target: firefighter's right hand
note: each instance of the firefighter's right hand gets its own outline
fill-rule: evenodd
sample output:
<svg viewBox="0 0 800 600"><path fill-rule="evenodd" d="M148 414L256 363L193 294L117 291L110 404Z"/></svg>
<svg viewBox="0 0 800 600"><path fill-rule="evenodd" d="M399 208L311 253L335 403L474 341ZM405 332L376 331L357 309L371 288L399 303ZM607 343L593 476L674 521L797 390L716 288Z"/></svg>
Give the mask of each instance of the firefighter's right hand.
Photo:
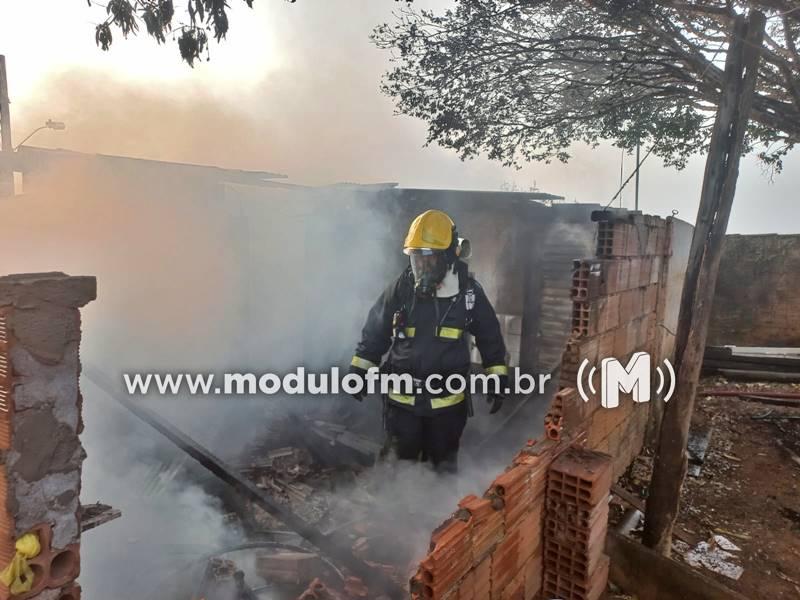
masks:
<svg viewBox="0 0 800 600"><path fill-rule="evenodd" d="M366 394L366 390L367 382L366 378L367 372L366 370L356 366L352 364L349 368L348 374L352 374L358 376L361 380L362 384L361 391L356 393L352 393L352 397L359 401L362 401Z"/></svg>

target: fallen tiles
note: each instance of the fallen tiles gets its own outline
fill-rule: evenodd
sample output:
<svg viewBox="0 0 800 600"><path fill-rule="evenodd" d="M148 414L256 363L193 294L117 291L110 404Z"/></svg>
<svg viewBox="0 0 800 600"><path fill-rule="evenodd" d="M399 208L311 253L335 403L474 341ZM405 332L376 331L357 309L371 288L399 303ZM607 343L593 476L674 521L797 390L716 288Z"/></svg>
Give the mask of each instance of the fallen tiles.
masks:
<svg viewBox="0 0 800 600"><path fill-rule="evenodd" d="M277 581L296 584L310 580L312 574L319 571L322 562L316 554L299 552L281 552L281 553L256 556L256 571L260 577L268 581Z"/></svg>
<svg viewBox="0 0 800 600"><path fill-rule="evenodd" d="M344 592L348 598L357 599L369 598L369 590L362 580L357 577L350 576L345 579Z"/></svg>

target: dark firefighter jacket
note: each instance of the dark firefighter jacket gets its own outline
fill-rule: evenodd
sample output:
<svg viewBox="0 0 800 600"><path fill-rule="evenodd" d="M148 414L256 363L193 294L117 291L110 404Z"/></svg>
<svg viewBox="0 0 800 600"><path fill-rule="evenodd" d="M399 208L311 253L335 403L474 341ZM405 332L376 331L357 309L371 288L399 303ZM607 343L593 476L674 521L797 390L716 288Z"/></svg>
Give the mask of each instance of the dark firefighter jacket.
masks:
<svg viewBox="0 0 800 600"><path fill-rule="evenodd" d="M466 264L458 261L455 268L459 278L459 292L453 297L439 297L421 300L415 297L413 275L409 268L380 295L370 311L352 362L355 366L366 369L379 365L384 353L390 351L381 371L409 375L422 382L432 374L441 375L443 379L435 382L435 387L443 389L441 395L388 393L388 401L422 415L436 413L458 406L465 400L465 394L451 394L444 389L444 380L450 375L457 374L467 376L470 370L469 333L473 336L487 373L500 375L509 373L505 361L506 351L499 323L493 307L479 284L468 274Z"/></svg>

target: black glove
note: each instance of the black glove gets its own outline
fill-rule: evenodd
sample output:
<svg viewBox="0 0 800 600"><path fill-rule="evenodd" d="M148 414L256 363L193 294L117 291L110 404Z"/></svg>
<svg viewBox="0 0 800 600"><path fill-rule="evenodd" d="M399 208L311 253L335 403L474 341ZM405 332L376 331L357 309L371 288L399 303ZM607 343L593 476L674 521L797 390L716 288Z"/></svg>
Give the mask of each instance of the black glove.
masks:
<svg viewBox="0 0 800 600"><path fill-rule="evenodd" d="M506 394L506 390L509 385L508 375L498 375L497 378L499 381L498 389L489 391L486 398L487 402L491 406L490 410L490 414L494 414L501 410Z"/></svg>
<svg viewBox="0 0 800 600"><path fill-rule="evenodd" d="M360 392L352 394L353 398L361 402L365 396L366 390L366 378L367 372L365 369L352 365L349 368L348 374L352 374L356 375L361 378L362 384L362 388Z"/></svg>

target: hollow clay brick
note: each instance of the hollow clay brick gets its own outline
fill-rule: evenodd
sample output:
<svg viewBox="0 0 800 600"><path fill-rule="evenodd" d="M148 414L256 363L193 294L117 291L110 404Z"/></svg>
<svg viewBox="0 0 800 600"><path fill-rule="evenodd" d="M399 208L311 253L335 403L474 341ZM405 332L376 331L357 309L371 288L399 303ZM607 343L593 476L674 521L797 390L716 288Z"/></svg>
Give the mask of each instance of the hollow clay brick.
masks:
<svg viewBox="0 0 800 600"><path fill-rule="evenodd" d="M577 503L582 505L595 506L608 497L611 484L611 457L605 454L574 447L570 447L557 458L553 462L550 466L548 489L548 495L557 477L562 483L564 493L574 489Z"/></svg>

